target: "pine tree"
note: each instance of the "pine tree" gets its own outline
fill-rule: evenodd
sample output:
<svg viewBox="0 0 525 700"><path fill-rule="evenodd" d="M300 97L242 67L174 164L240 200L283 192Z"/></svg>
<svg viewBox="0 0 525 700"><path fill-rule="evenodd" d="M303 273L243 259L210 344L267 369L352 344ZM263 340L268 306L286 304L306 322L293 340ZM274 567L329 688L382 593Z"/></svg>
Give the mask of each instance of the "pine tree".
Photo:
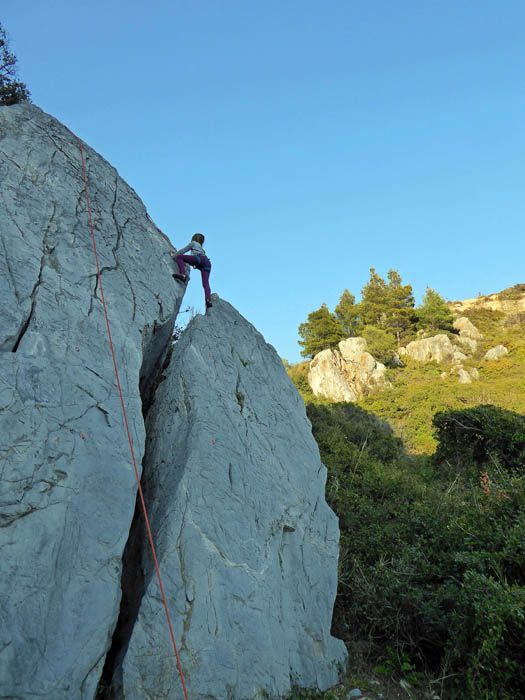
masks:
<svg viewBox="0 0 525 700"><path fill-rule="evenodd" d="M388 366L393 366L397 351L397 346L396 339L393 334L374 326L369 325L362 330L361 334L367 342L367 350L375 359Z"/></svg>
<svg viewBox="0 0 525 700"><path fill-rule="evenodd" d="M359 316L359 324L361 329L367 326L374 326L394 335L397 339L398 344L405 333L415 328L416 315L414 309L415 302L411 285L403 285L399 272L395 270L388 270L388 283L376 273L375 268L370 268L370 278L367 284L362 288L362 299L357 308Z"/></svg>
<svg viewBox="0 0 525 700"><path fill-rule="evenodd" d="M307 318L306 322L300 324L298 331L302 339L297 342L304 347L300 354L304 357L312 357L323 350L328 348L335 347L339 341L345 338L345 333L341 325L334 315L329 310L325 302L319 309L310 313Z"/></svg>
<svg viewBox="0 0 525 700"><path fill-rule="evenodd" d="M427 330L434 332L438 330L452 330L452 326L454 317L446 303L439 293L427 286L425 296L423 297L422 304L417 310L418 318L418 327Z"/></svg>
<svg viewBox="0 0 525 700"><path fill-rule="evenodd" d="M358 310L360 326L373 325L380 327L386 318L389 305L388 292L388 288L386 282L376 272L374 268L370 268L370 278L368 282L361 290L362 296L361 301L358 306Z"/></svg>
<svg viewBox="0 0 525 700"><path fill-rule="evenodd" d="M355 302L355 296L345 289L340 298L339 303L334 310L336 318L341 325L346 337L355 336L358 323L358 308Z"/></svg>
<svg viewBox="0 0 525 700"><path fill-rule="evenodd" d="M401 275L395 270L389 270L388 275L388 292L389 306L386 319L383 325L383 329L395 335L398 343L400 344L401 336L411 329L415 329L416 319L416 315L414 310L415 302L411 285L403 285Z"/></svg>
<svg viewBox="0 0 525 700"><path fill-rule="evenodd" d="M0 105L11 105L23 101L30 101L30 93L25 84L16 79L16 66L17 60L15 56L9 51L7 35L3 27L0 22Z"/></svg>

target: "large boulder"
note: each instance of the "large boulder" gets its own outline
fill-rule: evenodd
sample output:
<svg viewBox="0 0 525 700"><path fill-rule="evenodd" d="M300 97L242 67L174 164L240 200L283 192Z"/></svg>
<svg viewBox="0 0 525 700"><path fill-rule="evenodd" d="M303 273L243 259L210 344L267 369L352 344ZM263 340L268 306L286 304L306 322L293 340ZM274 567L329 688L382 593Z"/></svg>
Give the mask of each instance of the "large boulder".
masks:
<svg viewBox="0 0 525 700"><path fill-rule="evenodd" d="M285 697L293 684L326 688L337 681L338 667L345 659L344 644L329 635L335 593L339 535L337 519L324 500L326 469L321 463L302 400L289 379L277 353L250 324L227 303L214 297L214 307L204 316L196 316L175 346L165 380L161 383L147 421L148 438L145 462L145 486L151 506L151 521L172 614L190 698L197 699ZM112 683L126 699L181 697L174 658L169 659L170 642L167 625L159 624L164 614L151 558L144 541L141 565L145 575L144 594L121 667L116 668Z"/></svg>
<svg viewBox="0 0 525 700"><path fill-rule="evenodd" d="M477 341L469 337L459 335L457 339L458 344L461 346L463 351L467 353L472 354L476 351L477 347Z"/></svg>
<svg viewBox="0 0 525 700"><path fill-rule="evenodd" d="M452 360L455 364L461 364L464 360L469 359L466 357L468 356L463 353L457 348L455 348Z"/></svg>
<svg viewBox="0 0 525 700"><path fill-rule="evenodd" d="M483 336L473 323L466 317L459 317L454 321L453 326L455 330L458 330L461 337L469 338L473 340L479 340L483 338Z"/></svg>
<svg viewBox="0 0 525 700"><path fill-rule="evenodd" d="M334 401L355 401L375 390L380 390L388 387L389 383L385 377L386 367L367 352L367 344L365 338L349 338L339 342L337 348L324 350L314 357L309 368L308 380L314 395L328 398Z"/></svg>
<svg viewBox="0 0 525 700"><path fill-rule="evenodd" d="M135 506L136 486L106 331L85 202L79 146L74 136L60 123L31 104L0 107L0 282L2 303L0 313L0 697L54 699L93 698L117 618L121 594L121 560ZM182 289L171 280L170 245L149 221L143 203L107 162L84 143L87 176L99 258L121 384L125 394L128 423L139 468L146 443L139 383L145 391L169 340Z"/></svg>
<svg viewBox="0 0 525 700"><path fill-rule="evenodd" d="M492 348L487 351L482 359L489 361L495 361L500 359L508 354L508 349L504 345L500 344Z"/></svg>
<svg viewBox="0 0 525 700"><path fill-rule="evenodd" d="M471 383L472 381L472 377L470 373L466 370L464 368L460 368L458 371L458 379L459 383L464 383L462 384Z"/></svg>
<svg viewBox="0 0 525 700"><path fill-rule="evenodd" d="M399 348L400 355L407 355L421 362L426 362L435 361L439 363L449 362L454 359L454 355L458 352L446 334L438 334L438 335L410 342L405 348Z"/></svg>
<svg viewBox="0 0 525 700"><path fill-rule="evenodd" d="M325 474L302 403L274 350L228 304L218 301L206 317L198 316L176 347L165 381L157 387L184 287L173 281L169 240L152 224L140 199L105 160L84 144L88 185L105 298L133 453L142 476L174 627L193 699L238 699L286 692L292 683L325 687L337 680L337 664L345 661L344 645L329 635L337 572L338 522L323 498ZM0 280L2 299L0 314L0 698L75 700L182 697L149 554L145 549L143 519L136 507L137 488L108 339L88 220L78 142L68 129L33 105L0 107Z"/></svg>

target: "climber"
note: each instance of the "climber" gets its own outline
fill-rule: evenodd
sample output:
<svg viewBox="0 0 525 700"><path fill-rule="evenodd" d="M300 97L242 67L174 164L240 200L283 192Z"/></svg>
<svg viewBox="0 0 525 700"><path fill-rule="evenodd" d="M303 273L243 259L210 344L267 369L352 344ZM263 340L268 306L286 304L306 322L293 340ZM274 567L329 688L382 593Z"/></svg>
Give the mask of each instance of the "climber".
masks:
<svg viewBox="0 0 525 700"><path fill-rule="evenodd" d="M206 307L209 308L212 306L209 282L209 278L211 270L211 262L202 247L205 239L204 235L200 233L195 233L188 245L176 252L171 252L170 254L175 260L180 272L172 274L174 278L185 283L187 280L184 264L187 263L195 268L200 270L205 296ZM184 255L187 251L191 251L192 255Z"/></svg>

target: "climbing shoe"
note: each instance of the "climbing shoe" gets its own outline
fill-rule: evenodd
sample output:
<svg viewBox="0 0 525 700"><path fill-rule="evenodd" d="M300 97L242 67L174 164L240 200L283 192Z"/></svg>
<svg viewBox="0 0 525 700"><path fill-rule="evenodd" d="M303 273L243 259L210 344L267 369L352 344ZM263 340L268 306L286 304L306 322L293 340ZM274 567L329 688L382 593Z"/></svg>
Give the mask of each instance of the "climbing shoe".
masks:
<svg viewBox="0 0 525 700"><path fill-rule="evenodd" d="M212 300L206 300L206 308L211 308L213 305L211 301Z"/></svg>
<svg viewBox="0 0 525 700"><path fill-rule="evenodd" d="M180 281L185 282L187 281L187 274L173 273L173 278Z"/></svg>

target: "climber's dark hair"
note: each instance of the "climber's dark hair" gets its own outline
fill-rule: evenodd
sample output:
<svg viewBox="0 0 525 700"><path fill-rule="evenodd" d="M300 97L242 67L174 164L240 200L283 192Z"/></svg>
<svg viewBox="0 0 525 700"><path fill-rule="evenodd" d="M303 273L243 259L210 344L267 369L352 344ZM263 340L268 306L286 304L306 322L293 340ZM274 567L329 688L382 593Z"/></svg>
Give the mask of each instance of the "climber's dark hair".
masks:
<svg viewBox="0 0 525 700"><path fill-rule="evenodd" d="M204 243L205 237L203 234L199 233L195 233L192 237L192 241L195 241L201 245Z"/></svg>

